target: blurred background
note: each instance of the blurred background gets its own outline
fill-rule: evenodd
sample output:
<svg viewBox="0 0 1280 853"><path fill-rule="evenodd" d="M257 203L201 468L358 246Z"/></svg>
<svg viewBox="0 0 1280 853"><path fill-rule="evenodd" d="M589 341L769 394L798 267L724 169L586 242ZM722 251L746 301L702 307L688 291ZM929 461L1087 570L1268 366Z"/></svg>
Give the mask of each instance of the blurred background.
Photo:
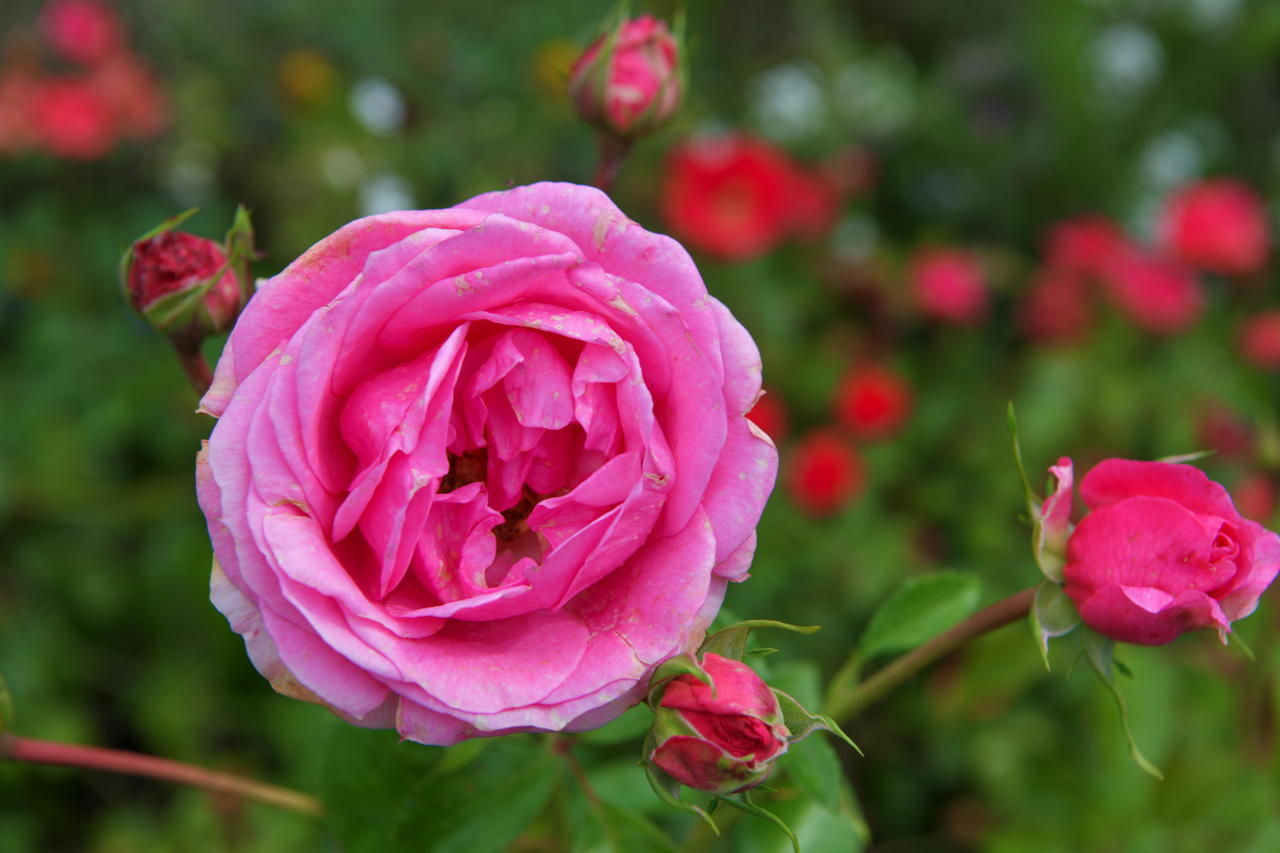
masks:
<svg viewBox="0 0 1280 853"><path fill-rule="evenodd" d="M671 126L636 145L613 195L629 216L688 245L710 288L757 337L769 393L753 416L781 446L783 474L763 521L752 580L729 591L731 613L824 626L818 635L770 637L775 675L789 683L824 684L844 662L878 603L911 577L952 571L957 597L974 607L1036 583L1003 411L1014 400L1032 479L1063 454L1082 470L1108 455L1148 458L1211 448L1203 467L1232 490L1243 514L1274 525L1280 445L1276 414L1280 319L1270 248L1280 175L1280 5L1264 0L970 0L966 3L701 0L688 6L686 103ZM146 751L315 791L334 736L393 746L393 733L339 734L326 711L276 696L207 598L209 545L192 489L193 452L210 429L167 346L121 299L115 265L129 241L171 214L199 207L183 228L219 239L239 202L252 209L265 277L351 218L384 210L449 206L477 193L545 179L589 182L596 164L592 132L574 116L563 82L606 10L590 0L489 7L475 2L248 0L55 3L3 0L0 25L0 672L15 698L14 730L25 735ZM1027 631L1014 627L982 639L850 725L867 758L841 756L856 799L837 822L779 782L775 804L816 851L858 850L863 819L875 851L1270 851L1280 849L1280 759L1276 739L1280 622L1274 595L1236 630L1256 649L1256 662L1199 635L1162 649L1123 649L1133 680L1122 679L1139 745L1167 776L1158 783L1130 764L1112 699L1062 651L1047 675ZM0 764L0 851L342 850L324 826L294 815L126 777ZM716 848L648 792L631 743L602 743L585 758L602 797L659 824L689 849L780 850L781 835L738 822ZM562 849L536 824L512 849ZM632 4L671 20L674 3Z"/></svg>

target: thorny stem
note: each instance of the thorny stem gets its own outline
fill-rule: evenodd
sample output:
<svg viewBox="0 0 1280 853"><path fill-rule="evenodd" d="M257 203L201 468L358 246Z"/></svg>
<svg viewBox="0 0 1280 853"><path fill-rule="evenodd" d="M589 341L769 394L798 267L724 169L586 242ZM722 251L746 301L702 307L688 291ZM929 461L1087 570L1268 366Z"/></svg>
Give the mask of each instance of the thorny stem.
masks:
<svg viewBox="0 0 1280 853"><path fill-rule="evenodd" d="M181 367L199 396L203 396L212 383L213 379L212 373L198 345L190 346L175 343L175 348Z"/></svg>
<svg viewBox="0 0 1280 853"><path fill-rule="evenodd" d="M0 734L0 758L18 762L90 769L141 776L197 787L209 791L248 799L318 817L322 816L322 807L319 801L307 794L241 777L175 761L126 751L32 739L9 734Z"/></svg>
<svg viewBox="0 0 1280 853"><path fill-rule="evenodd" d="M893 661L859 684L841 688L837 685L828 701L827 713L838 722L846 722L855 717L868 706L878 701L928 666L979 636L1007 625L1027 616L1035 594L1035 587L1014 594L978 612L957 625Z"/></svg>

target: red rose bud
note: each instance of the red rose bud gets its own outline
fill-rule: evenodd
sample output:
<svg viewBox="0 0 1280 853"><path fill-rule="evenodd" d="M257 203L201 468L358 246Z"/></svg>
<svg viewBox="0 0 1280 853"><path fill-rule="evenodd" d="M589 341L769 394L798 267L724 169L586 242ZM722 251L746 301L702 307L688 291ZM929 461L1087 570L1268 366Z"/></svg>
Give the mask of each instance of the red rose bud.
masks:
<svg viewBox="0 0 1280 853"><path fill-rule="evenodd" d="M1170 199L1164 211L1161 226L1161 237L1166 250L1188 265L1209 272L1227 275L1247 275L1258 271L1265 263L1269 247L1269 238L1266 211L1262 201L1250 187L1233 179L1216 179L1193 185L1182 190Z"/></svg>
<svg viewBox="0 0 1280 853"><path fill-rule="evenodd" d="M775 760L786 751L789 735L777 697L763 680L746 664L708 652L699 664L712 681L710 685L687 673L670 680L656 709L654 727L655 747L650 759L656 766L686 786L720 795L738 792L762 783L771 772Z"/></svg>
<svg viewBox="0 0 1280 853"><path fill-rule="evenodd" d="M1111 263L1105 278L1108 293L1118 309L1139 327L1158 334L1175 334L1186 330L1197 322L1204 308L1204 295L1199 281L1191 270L1174 260L1134 249L1124 252Z"/></svg>
<svg viewBox="0 0 1280 853"><path fill-rule="evenodd" d="M852 447L833 432L822 430L808 435L801 439L792 451L788 472L787 484L793 500L803 509L814 514L827 514L837 511L852 499L863 487L865 475L861 459Z"/></svg>
<svg viewBox="0 0 1280 853"><path fill-rule="evenodd" d="M1115 257L1127 247L1128 241L1122 231L1111 221L1101 216L1087 215L1059 223L1049 231L1045 247L1047 264L1055 269L1087 275L1101 276Z"/></svg>
<svg viewBox="0 0 1280 853"><path fill-rule="evenodd" d="M924 314L939 320L958 325L974 325L981 321L986 312L987 290L982 268L968 252L955 249L940 248L922 251L915 256L910 265L910 278L917 305Z"/></svg>
<svg viewBox="0 0 1280 853"><path fill-rule="evenodd" d="M1238 338L1238 345L1241 356L1250 364L1259 368L1271 370L1280 369L1280 310L1270 310L1248 318L1241 327Z"/></svg>
<svg viewBox="0 0 1280 853"><path fill-rule="evenodd" d="M568 90L576 110L583 119L604 131L627 140L654 132L669 122L680 104L683 90L677 44L664 22L649 15L643 15L636 19L623 21L599 38L582 53L570 70Z"/></svg>
<svg viewBox="0 0 1280 853"><path fill-rule="evenodd" d="M122 258L121 279L129 304L155 328L169 337L180 350L195 348L206 337L228 330L239 313L247 287L241 284L246 275L252 237L244 210L237 214L236 224L228 235L229 250L211 240L171 229L186 216L171 220L134 243Z"/></svg>
<svg viewBox="0 0 1280 853"><path fill-rule="evenodd" d="M888 436L898 431L910 415L912 407L912 394L910 385L896 372L878 365L865 365L852 370L845 376L837 390L834 405L836 416L859 437L870 439Z"/></svg>
<svg viewBox="0 0 1280 853"><path fill-rule="evenodd" d="M1066 545L1065 590L1076 605L1085 624L1103 636L1122 642L1150 645L1166 644L1191 629L1216 628L1224 639L1233 621L1249 615L1280 569L1280 536L1241 516L1225 489L1198 469L1185 464L1109 459L1098 464L1081 479L1080 494L1090 511L1073 530Z"/></svg>

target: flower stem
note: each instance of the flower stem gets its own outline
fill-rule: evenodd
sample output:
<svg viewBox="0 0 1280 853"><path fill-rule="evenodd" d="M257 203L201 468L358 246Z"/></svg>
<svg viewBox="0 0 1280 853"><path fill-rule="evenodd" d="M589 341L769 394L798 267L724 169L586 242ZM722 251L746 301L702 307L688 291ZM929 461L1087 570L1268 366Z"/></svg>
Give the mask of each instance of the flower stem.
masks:
<svg viewBox="0 0 1280 853"><path fill-rule="evenodd" d="M847 722L873 703L878 701L931 664L979 636L1019 620L1027 615L1035 594L1035 586L1014 594L974 614L959 624L896 659L859 684L847 686L835 685L828 700L827 713L838 722Z"/></svg>
<svg viewBox="0 0 1280 853"><path fill-rule="evenodd" d="M211 385L213 380L212 372L200 349L200 345L191 346L181 345L175 342L174 346L181 366L198 395L202 397Z"/></svg>
<svg viewBox="0 0 1280 853"><path fill-rule="evenodd" d="M171 760L125 751L32 739L3 733L0 737L0 758L18 762L82 768L149 777L252 800L318 817L322 815L322 806L318 800L304 793L259 782L249 779Z"/></svg>
<svg viewBox="0 0 1280 853"><path fill-rule="evenodd" d="M631 148L631 141L606 132L597 132L598 160L593 185L606 193L610 192L617 179L623 164Z"/></svg>

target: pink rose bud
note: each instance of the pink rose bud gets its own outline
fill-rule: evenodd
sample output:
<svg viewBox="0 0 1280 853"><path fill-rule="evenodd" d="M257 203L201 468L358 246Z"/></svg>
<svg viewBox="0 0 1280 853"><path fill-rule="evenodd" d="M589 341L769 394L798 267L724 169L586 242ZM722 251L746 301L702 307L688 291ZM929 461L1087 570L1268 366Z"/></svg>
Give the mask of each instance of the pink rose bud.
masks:
<svg viewBox="0 0 1280 853"><path fill-rule="evenodd" d="M789 735L777 697L762 679L747 664L707 652L700 664L711 680L710 685L689 674L678 675L666 687L656 711L654 727L655 747L651 759L657 767L688 787L719 794L736 793L762 783L771 772L775 759L786 751Z"/></svg>
<svg viewBox="0 0 1280 853"><path fill-rule="evenodd" d="M678 46L664 22L649 15L643 15L635 19L625 21L600 37L582 53L570 70L568 90L576 110L583 119L607 132L626 139L631 139L657 131L673 117L681 101L683 87L678 58Z"/></svg>
<svg viewBox="0 0 1280 853"><path fill-rule="evenodd" d="M1188 265L1209 272L1227 275L1247 275L1258 271L1265 263L1269 247L1267 216L1263 202L1252 188L1233 179L1217 179L1191 185L1172 197L1165 208L1161 224L1161 237L1166 250Z"/></svg>
<svg viewBox="0 0 1280 853"><path fill-rule="evenodd" d="M1111 459L1098 463L1081 481L1080 494L1090 510L1073 531L1066 548L1065 589L1076 605L1084 622L1097 633L1118 641L1148 645L1164 644L1189 631L1212 626L1225 638L1232 622L1254 612L1259 598L1280 570L1280 536L1241 516L1225 489L1191 465Z"/></svg>
<svg viewBox="0 0 1280 853"><path fill-rule="evenodd" d="M197 344L206 337L228 330L241 308L241 286L232 265L222 247L214 241L184 232L163 230L153 236L138 240L128 251L123 262L122 277L129 302L152 326L182 347Z"/></svg>
<svg viewBox="0 0 1280 853"><path fill-rule="evenodd" d="M957 325L975 325L982 320L986 312L987 289L981 265L967 252L956 249L939 248L919 252L910 263L910 278L917 305L925 315Z"/></svg>

